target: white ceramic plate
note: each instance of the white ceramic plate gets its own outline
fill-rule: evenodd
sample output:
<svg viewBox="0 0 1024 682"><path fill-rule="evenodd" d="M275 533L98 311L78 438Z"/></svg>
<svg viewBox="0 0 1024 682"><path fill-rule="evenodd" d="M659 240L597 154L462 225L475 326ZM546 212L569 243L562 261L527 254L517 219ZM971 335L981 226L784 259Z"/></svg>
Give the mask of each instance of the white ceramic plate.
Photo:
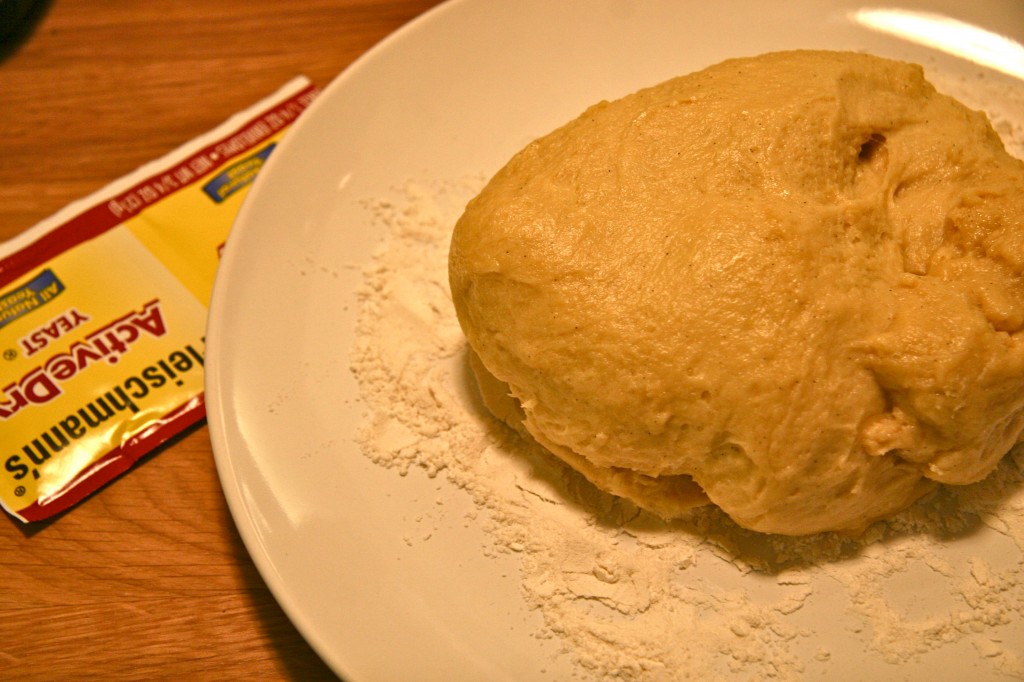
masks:
<svg viewBox="0 0 1024 682"><path fill-rule="evenodd" d="M300 120L260 176L236 222L217 281L209 319L207 385L209 421L217 463L230 508L247 547L267 583L303 634L338 673L352 682L376 680L565 679L572 674L570 657L557 655L559 642L533 638L541 617L520 599L516 564L481 557L482 532L453 513L421 550L411 553L403 543L410 519L435 501L439 481L380 469L361 455L352 438L361 415L357 389L346 362L353 337L360 269L380 237L360 203L412 178L446 179L493 172L526 141L577 115L585 106L730 57L795 47L863 49L950 70L977 73L979 67L934 48L868 28L854 19L861 3L814 0L712 2L696 0L454 0L426 14L373 49L335 80ZM1023 40L1024 2L941 2L900 2L901 7L949 16ZM865 670L832 670L832 679L857 678ZM450 505L470 504L453 493ZM932 29L928 39L950 40Z"/></svg>

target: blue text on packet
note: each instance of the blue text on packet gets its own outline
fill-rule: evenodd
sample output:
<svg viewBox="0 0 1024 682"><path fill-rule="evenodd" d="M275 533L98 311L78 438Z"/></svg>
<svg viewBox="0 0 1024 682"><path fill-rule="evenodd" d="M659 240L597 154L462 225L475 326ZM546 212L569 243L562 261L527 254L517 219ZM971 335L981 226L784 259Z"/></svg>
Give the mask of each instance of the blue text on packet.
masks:
<svg viewBox="0 0 1024 682"><path fill-rule="evenodd" d="M50 269L46 269L29 281L15 289L0 295L0 328L35 310L51 300L66 289L63 284Z"/></svg>
<svg viewBox="0 0 1024 682"><path fill-rule="evenodd" d="M203 187L203 191L215 202L220 203L236 192L252 182L277 144L272 143L255 153L233 164L206 183Z"/></svg>

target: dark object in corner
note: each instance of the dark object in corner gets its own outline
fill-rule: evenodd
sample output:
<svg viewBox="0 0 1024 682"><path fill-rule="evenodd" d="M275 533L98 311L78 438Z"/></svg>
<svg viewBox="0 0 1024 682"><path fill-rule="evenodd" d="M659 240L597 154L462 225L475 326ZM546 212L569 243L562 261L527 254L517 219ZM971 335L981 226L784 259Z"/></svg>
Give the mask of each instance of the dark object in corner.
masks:
<svg viewBox="0 0 1024 682"><path fill-rule="evenodd" d="M0 0L0 61L4 60L13 55L22 44L31 34L51 4L51 0Z"/></svg>

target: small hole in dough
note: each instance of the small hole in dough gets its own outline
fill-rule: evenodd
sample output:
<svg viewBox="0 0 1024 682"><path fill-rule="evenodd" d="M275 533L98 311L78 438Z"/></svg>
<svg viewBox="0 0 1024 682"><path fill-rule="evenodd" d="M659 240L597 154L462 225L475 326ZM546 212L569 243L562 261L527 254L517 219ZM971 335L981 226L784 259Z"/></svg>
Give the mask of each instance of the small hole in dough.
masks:
<svg viewBox="0 0 1024 682"><path fill-rule="evenodd" d="M862 144L858 156L858 160L863 163L871 163L877 157L879 153L884 147L886 140L885 136L881 134L875 133Z"/></svg>

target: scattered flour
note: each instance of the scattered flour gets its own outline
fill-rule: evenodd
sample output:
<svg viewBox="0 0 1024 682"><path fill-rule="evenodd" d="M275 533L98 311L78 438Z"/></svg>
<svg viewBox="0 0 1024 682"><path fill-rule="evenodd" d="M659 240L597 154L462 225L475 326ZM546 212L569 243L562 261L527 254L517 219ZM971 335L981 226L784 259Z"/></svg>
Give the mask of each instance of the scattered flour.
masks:
<svg viewBox="0 0 1024 682"><path fill-rule="evenodd" d="M447 284L447 252L451 226L483 179L459 183L407 185L394 199L369 201L366 208L388 236L367 268L352 363L368 412L360 440L370 459L403 475L416 466L467 492L479 510L472 519L488 531L487 555L516 555L524 600L543 614L545 628L536 638L560 638L581 679L665 680L911 679L918 675L947 679L1024 679L1024 449L1010 454L991 477L973 486L945 489L858 539L829 534L803 538L766 536L741 529L714 508L701 509L684 521L667 523L600 491L559 462L495 422L477 400L462 334L454 315ZM1011 150L1024 157L1024 128L1011 109L991 115ZM965 91L985 93L981 85L959 80Z"/></svg>

